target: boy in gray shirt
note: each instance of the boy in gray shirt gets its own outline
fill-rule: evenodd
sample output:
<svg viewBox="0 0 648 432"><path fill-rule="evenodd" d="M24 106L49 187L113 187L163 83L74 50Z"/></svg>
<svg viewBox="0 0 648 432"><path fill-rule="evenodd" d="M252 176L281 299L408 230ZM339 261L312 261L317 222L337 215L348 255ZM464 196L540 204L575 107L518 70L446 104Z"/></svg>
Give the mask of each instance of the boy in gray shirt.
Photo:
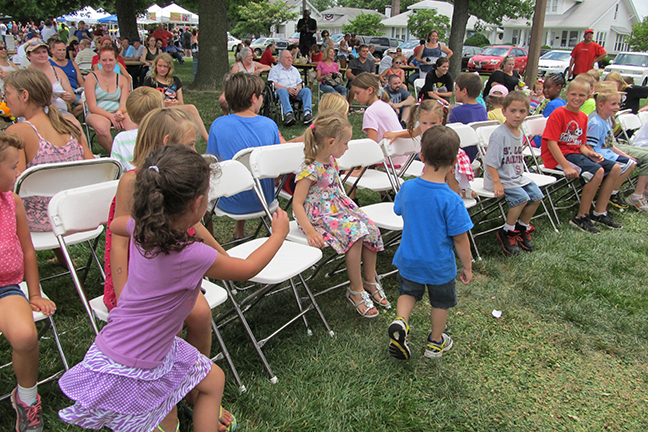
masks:
<svg viewBox="0 0 648 432"><path fill-rule="evenodd" d="M484 181L485 189L493 191L497 198L505 197L509 208L504 227L496 231L496 236L506 254L513 255L519 253L521 248L527 251L533 251L533 245L530 234L533 230L530 222L544 196L537 185L530 179L524 176L523 136L519 128L529 112L530 102L528 97L520 91L512 91L504 98L502 110L506 121L493 132L490 138L484 162L486 166Z"/></svg>

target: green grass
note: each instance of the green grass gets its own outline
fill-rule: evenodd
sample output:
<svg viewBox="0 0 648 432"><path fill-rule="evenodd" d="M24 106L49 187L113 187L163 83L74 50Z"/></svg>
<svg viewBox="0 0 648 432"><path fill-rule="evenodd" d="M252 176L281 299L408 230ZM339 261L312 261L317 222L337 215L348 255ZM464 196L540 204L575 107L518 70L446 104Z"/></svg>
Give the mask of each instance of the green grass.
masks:
<svg viewBox="0 0 648 432"><path fill-rule="evenodd" d="M536 219L535 252L505 258L492 234L477 238L483 261L474 263L474 280L469 286L458 285L459 305L450 312L448 327L456 346L440 360L426 360L421 356L429 327L429 306L426 299L413 311L410 342L414 357L406 363L388 357L386 328L395 317L395 310L381 310L381 316L372 320L361 319L338 289L317 298L336 335L331 340L313 312L307 316L315 335L308 337L299 321L265 345L264 350L280 382L273 386L240 325L231 325L222 332L248 391L240 395L232 378L227 381L223 404L238 417L240 431L547 431L596 431L605 430L644 431L648 426L648 339L648 216L629 211L612 215L625 226L621 231L604 230L600 236L586 235L563 223L557 235L545 218ZM43 288L58 305L56 321L63 336L64 348L72 365L80 361L94 337L69 277L43 283ZM294 303L286 292L262 302L248 317L258 335L266 336L286 310L294 311ZM71 404L54 382L40 386L47 431L82 430L60 422L56 411ZM207 126L219 113L215 94L186 92L185 98L199 107ZM58 356L51 340L41 340L41 376L60 368ZM0 431L12 430L13 411L8 400L0 403ZM231 238L233 223L216 220L216 237L223 242ZM85 285L91 298L103 292L96 268ZM316 291L344 280L344 274L329 278L317 277L310 285ZM394 305L397 298L397 279L392 275L383 281L388 296ZM393 249L379 254L379 272L392 270ZM0 370L3 393L11 389L15 381L10 368ZM41 252L38 262L42 276L59 270L44 261L54 255ZM361 114L350 115L355 137L361 137ZM359 193L362 205L379 200L376 193ZM9 360L10 346L0 339L1 360ZM191 81L189 65L177 68L184 82ZM302 134L303 127L281 128L285 136ZM188 418L181 416L181 431L192 431ZM572 216L569 210L558 213L564 223ZM491 316L493 308L504 312L499 320ZM74 247L78 263L86 251ZM230 375L226 363L218 363Z"/></svg>

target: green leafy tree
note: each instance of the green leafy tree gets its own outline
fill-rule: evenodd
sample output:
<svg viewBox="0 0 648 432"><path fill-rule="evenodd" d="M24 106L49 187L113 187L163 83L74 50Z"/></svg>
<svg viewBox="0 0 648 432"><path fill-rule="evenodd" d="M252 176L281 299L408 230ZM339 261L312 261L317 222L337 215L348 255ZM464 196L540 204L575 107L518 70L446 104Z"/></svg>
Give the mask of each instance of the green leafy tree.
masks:
<svg viewBox="0 0 648 432"><path fill-rule="evenodd" d="M311 0L310 3L320 12L333 7L337 5L335 0Z"/></svg>
<svg viewBox="0 0 648 432"><path fill-rule="evenodd" d="M385 7L392 4L391 0L338 0L337 2L339 6L350 7L374 10L383 13L385 12ZM407 11L407 7L421 0L401 0L400 8L400 12L393 11L391 16Z"/></svg>
<svg viewBox="0 0 648 432"><path fill-rule="evenodd" d="M0 9L4 14L12 16L13 20L22 22L33 21L38 24L39 20L51 17L56 17L71 13L89 5L95 8L101 6L105 3L100 0L91 1L75 0L49 0L45 1L33 0L0 0Z"/></svg>
<svg viewBox="0 0 648 432"><path fill-rule="evenodd" d="M425 39L431 30L436 29L439 33L439 41L445 41L449 33L450 18L446 16L438 14L435 10L419 10L408 17L408 30L418 39Z"/></svg>
<svg viewBox="0 0 648 432"><path fill-rule="evenodd" d="M471 46L475 46L480 47L490 45L490 42L483 34L479 33L475 33L464 41L464 45Z"/></svg>
<svg viewBox="0 0 648 432"><path fill-rule="evenodd" d="M376 36L381 35L384 26L381 22L383 18L381 15L375 14L365 14L363 13L359 15L347 25L343 25L343 32L348 33L355 33L359 35Z"/></svg>
<svg viewBox="0 0 648 432"><path fill-rule="evenodd" d="M242 20L235 27L232 32L234 35L241 36L250 34L259 35L270 35L272 27L284 22L297 19L298 14L291 12L288 4L283 1L279 1L271 3L267 0L261 0L257 2L250 2L244 5L239 5L238 12Z"/></svg>
<svg viewBox="0 0 648 432"><path fill-rule="evenodd" d="M636 51L648 51L648 16L644 17L643 21L634 25L632 33L629 40L629 46L631 50Z"/></svg>

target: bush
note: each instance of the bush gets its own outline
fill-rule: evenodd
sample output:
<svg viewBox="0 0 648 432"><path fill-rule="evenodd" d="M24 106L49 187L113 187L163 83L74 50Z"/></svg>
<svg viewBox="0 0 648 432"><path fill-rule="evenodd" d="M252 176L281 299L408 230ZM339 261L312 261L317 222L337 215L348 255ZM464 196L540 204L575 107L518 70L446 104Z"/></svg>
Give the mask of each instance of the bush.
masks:
<svg viewBox="0 0 648 432"><path fill-rule="evenodd" d="M613 60L608 56L606 56L606 57L598 62L599 68L601 70L605 69L605 67L609 65L611 60Z"/></svg>
<svg viewBox="0 0 648 432"><path fill-rule="evenodd" d="M491 45L490 41L482 34L480 33L475 33L475 34L471 36L464 41L464 45L481 47Z"/></svg>

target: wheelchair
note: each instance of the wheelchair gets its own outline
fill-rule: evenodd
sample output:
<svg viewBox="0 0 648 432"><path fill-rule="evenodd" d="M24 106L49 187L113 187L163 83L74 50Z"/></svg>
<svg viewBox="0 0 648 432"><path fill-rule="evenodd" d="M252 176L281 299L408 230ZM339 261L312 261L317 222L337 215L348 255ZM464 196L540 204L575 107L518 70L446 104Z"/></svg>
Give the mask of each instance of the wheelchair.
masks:
<svg viewBox="0 0 648 432"><path fill-rule="evenodd" d="M261 115L270 118L280 126L283 125L284 117L284 112L279 97L276 95L273 82L269 81L266 84L263 95L263 103L260 111ZM293 108L293 114L296 121L298 122L302 121L304 112L302 102L291 98L291 104Z"/></svg>

